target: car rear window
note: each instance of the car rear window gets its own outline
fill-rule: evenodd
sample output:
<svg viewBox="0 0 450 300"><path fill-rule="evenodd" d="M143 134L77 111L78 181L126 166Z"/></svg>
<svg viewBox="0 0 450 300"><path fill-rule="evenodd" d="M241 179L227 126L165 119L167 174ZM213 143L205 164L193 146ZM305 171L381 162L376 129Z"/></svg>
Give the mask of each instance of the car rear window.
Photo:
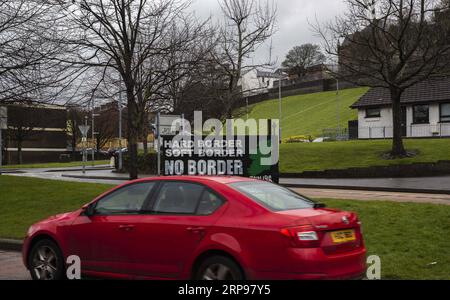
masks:
<svg viewBox="0 0 450 300"><path fill-rule="evenodd" d="M230 184L230 186L256 202L273 211L283 211L300 209L313 208L315 204L313 201L278 185L267 182L239 182Z"/></svg>

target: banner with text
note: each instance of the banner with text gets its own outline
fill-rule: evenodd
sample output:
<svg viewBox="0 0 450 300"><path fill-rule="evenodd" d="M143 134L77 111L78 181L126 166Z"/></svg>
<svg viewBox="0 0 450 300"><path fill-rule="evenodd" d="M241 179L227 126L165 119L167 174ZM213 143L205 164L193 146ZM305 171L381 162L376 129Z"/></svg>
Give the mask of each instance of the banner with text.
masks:
<svg viewBox="0 0 450 300"><path fill-rule="evenodd" d="M273 140L270 136L256 137L258 136L236 136L230 139L222 138L218 139L207 136L200 137L192 135L178 140L176 136L164 136L161 147L162 159L162 173L166 176L198 175L205 176L238 176L254 178L279 183L279 171L278 154L274 157L273 152L278 150L278 143L272 146ZM271 163L272 156L276 159Z"/></svg>

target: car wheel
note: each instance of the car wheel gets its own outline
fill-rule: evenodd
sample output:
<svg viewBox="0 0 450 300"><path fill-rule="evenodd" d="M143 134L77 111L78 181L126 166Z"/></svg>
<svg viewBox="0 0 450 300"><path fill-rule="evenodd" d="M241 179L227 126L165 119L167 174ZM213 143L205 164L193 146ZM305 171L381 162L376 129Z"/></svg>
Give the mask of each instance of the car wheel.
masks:
<svg viewBox="0 0 450 300"><path fill-rule="evenodd" d="M37 243L33 247L30 252L28 259L28 264L31 275L33 280L62 280L65 278L64 269L64 262L62 254L59 248L53 241L49 240L42 240Z"/></svg>
<svg viewBox="0 0 450 300"><path fill-rule="evenodd" d="M244 275L240 267L231 259L226 257L220 256L214 256L209 258L208 258L202 262L198 270L197 274L195 278L197 280L244 280Z"/></svg>

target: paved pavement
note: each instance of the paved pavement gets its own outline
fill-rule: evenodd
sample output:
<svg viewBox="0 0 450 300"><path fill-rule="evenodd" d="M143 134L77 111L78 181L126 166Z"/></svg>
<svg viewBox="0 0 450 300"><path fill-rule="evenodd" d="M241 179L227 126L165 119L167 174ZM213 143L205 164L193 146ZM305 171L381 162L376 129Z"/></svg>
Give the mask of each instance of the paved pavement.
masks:
<svg viewBox="0 0 450 300"><path fill-rule="evenodd" d="M27 269L23 266L22 260L21 253L17 252L8 252L0 251L0 280L30 280L31 277Z"/></svg>
<svg viewBox="0 0 450 300"><path fill-rule="evenodd" d="M412 193L381 192L373 191L340 190L329 189L293 188L297 192L311 198L321 199L340 199L366 201L382 201L401 202L424 203L435 204L450 205L450 195L444 194L434 194Z"/></svg>
<svg viewBox="0 0 450 300"><path fill-rule="evenodd" d="M443 176L439 177L431 177L409 178L385 178L363 179L289 179L285 178L281 179L281 184L295 185L307 188L321 188L325 186L328 188L351 189L353 188L370 190L373 189L395 189L399 191L412 191L417 190L417 192L433 192L431 193L440 192L450 194L450 176Z"/></svg>
<svg viewBox="0 0 450 300"><path fill-rule="evenodd" d="M71 175L81 177L83 176L82 172L70 171L59 171L55 170L51 172L48 171L48 169L38 169L32 170L30 169L25 172L17 173L13 173L7 174L11 176L28 177L44 179L68 181L77 182L98 183L116 185L121 184L127 180L115 180L114 178L121 176L121 177L125 176L122 174L118 174L114 173L110 170L87 170L86 176L109 177L109 180L105 179L99 179L79 178L65 177Z"/></svg>

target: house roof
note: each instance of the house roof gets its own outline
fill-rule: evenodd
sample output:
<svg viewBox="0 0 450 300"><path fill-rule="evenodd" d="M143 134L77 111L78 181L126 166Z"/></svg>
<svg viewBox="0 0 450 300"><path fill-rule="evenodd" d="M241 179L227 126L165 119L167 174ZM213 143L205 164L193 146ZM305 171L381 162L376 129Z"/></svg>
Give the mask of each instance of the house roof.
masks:
<svg viewBox="0 0 450 300"><path fill-rule="evenodd" d="M281 76L273 72L267 71L265 71L257 70L257 77L261 77L274 78L278 78Z"/></svg>
<svg viewBox="0 0 450 300"><path fill-rule="evenodd" d="M406 89L401 98L401 104L411 104L426 103L450 101L450 77L439 77L435 78L431 78ZM389 90L386 88L372 88L355 103L350 108L360 108L382 106L390 105L391 103Z"/></svg>

